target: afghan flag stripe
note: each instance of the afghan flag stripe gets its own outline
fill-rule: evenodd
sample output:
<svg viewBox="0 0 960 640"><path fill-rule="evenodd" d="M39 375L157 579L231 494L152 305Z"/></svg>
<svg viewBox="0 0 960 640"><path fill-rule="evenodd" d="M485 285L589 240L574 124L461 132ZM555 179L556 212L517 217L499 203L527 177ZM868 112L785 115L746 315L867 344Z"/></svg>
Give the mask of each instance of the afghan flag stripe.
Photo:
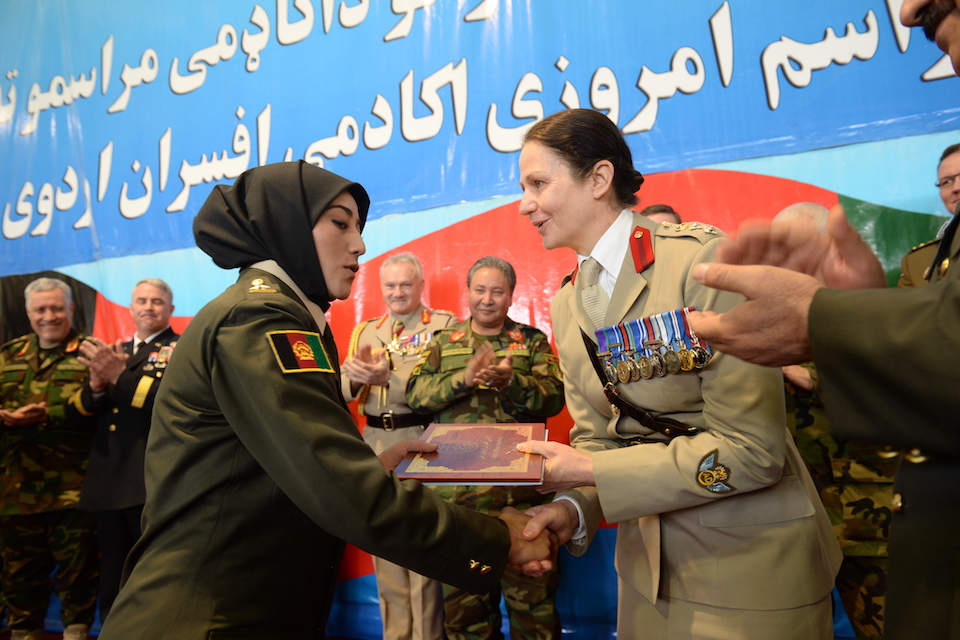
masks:
<svg viewBox="0 0 960 640"><path fill-rule="evenodd" d="M307 333L306 337L308 344L312 347L314 358L318 367L322 370L328 370L332 371L331 365L321 341L321 337L317 334L311 333Z"/></svg>
<svg viewBox="0 0 960 640"><path fill-rule="evenodd" d="M319 334L311 332L291 331L275 331L267 334L281 370L285 373L314 372L334 372L322 344Z"/></svg>

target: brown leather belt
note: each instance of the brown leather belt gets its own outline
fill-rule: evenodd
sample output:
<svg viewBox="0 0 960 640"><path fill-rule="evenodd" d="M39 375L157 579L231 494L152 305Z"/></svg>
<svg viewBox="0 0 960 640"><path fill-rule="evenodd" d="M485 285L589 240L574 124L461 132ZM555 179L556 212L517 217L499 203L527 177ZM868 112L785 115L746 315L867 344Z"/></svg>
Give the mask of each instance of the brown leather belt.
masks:
<svg viewBox="0 0 960 640"><path fill-rule="evenodd" d="M433 421L434 415L423 415L414 413L406 414L385 413L378 416L366 416L367 426L383 429L386 431L393 431L396 429L414 426L418 426L425 427Z"/></svg>
<svg viewBox="0 0 960 640"><path fill-rule="evenodd" d="M671 439L678 436L692 436L700 433L701 429L665 417L655 417L649 412L642 408L635 405L622 395L616 385L607 379L592 340L581 330L582 338L592 364L603 386L604 394L611 405L628 417L632 418L645 427L663 435ZM638 437L631 444L641 443L647 440L642 437Z"/></svg>

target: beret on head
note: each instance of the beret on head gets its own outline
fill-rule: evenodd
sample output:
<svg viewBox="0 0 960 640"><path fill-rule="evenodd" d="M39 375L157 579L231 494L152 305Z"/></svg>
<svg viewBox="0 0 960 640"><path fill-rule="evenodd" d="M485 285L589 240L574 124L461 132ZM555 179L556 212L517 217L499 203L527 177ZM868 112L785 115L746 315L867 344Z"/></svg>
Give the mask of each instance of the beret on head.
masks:
<svg viewBox="0 0 960 640"><path fill-rule="evenodd" d="M332 201L345 191L349 192L357 202L361 228L365 225L370 202L369 197L362 186L301 160L257 167L244 172L232 186L219 185L215 187L195 218L193 228L197 246L211 257L218 266L228 269L247 266L262 260L275 260L311 300L326 310L330 300L313 240L312 229Z"/></svg>

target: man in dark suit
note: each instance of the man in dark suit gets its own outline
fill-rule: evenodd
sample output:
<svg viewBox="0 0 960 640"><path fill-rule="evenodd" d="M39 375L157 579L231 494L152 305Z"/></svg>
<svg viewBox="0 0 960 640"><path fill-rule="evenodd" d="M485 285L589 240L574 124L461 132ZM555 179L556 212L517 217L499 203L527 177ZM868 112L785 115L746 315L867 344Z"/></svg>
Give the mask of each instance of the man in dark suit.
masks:
<svg viewBox="0 0 960 640"><path fill-rule="evenodd" d="M178 336L168 324L173 311L172 290L163 280L147 277L133 288L130 310L137 330L133 340L111 347L99 341L89 340L80 345L85 357L79 359L90 367L91 375L80 396L80 404L85 412L99 415L87 474L80 498L79 508L96 512L97 531L101 549L100 605L101 619L105 619L118 592L125 558L140 535L140 518L145 500L144 473L144 456L155 396Z"/></svg>

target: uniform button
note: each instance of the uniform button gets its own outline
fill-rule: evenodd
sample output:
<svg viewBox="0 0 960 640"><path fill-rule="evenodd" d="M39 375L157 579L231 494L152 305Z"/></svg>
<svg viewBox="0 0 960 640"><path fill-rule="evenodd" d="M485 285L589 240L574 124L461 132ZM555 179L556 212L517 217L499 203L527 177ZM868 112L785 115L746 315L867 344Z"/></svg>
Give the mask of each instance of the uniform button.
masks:
<svg viewBox="0 0 960 640"><path fill-rule="evenodd" d="M903 502L902 495L896 492L891 499L891 506L894 513L898 513L902 512L903 508Z"/></svg>
<svg viewBox="0 0 960 640"><path fill-rule="evenodd" d="M897 457L900 453L900 451L889 445L885 445L881 450L877 451L878 456L884 459L892 459Z"/></svg>
<svg viewBox="0 0 960 640"><path fill-rule="evenodd" d="M919 464L924 462L928 460L928 456L925 455L921 450L917 448L913 448L908 452L904 456L906 460L912 463Z"/></svg>
<svg viewBox="0 0 960 640"><path fill-rule="evenodd" d="M115 407L112 409L112 413L116 414L119 413L119 408Z"/></svg>
<svg viewBox="0 0 960 640"><path fill-rule="evenodd" d="M117 430L117 426L115 424L111 424L108 429L109 429L110 432L114 432Z"/></svg>
<svg viewBox="0 0 960 640"><path fill-rule="evenodd" d="M163 373L162 371L158 371L156 374L156 378L158 378L158 379L162 377Z"/></svg>

